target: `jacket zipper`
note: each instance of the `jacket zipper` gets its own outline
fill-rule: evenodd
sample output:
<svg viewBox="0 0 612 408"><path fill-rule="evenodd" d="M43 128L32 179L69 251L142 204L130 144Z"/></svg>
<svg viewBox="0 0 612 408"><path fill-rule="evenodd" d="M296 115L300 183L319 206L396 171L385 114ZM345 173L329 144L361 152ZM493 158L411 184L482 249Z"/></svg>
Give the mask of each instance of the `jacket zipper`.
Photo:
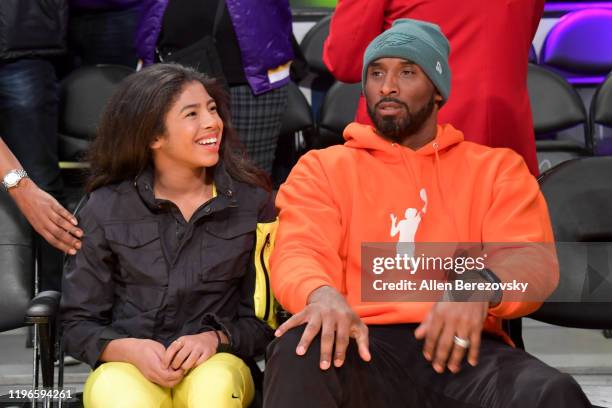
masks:
<svg viewBox="0 0 612 408"><path fill-rule="evenodd" d="M269 246L270 234L268 233L265 240L260 253L260 261L263 271L264 271L266 296L266 304L263 319L265 321L269 320L270 310L270 306L271 302L269 298L270 290L270 283L268 271L266 268L264 254L265 248Z"/></svg>

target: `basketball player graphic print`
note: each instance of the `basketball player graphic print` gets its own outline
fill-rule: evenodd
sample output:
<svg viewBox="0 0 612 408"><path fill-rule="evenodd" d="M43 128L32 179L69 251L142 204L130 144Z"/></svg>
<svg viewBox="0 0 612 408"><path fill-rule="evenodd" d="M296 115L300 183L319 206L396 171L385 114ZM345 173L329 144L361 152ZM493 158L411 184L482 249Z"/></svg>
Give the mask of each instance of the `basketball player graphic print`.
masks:
<svg viewBox="0 0 612 408"><path fill-rule="evenodd" d="M415 245L414 244L415 236L422 218L422 215L426 213L427 209L427 194L425 188L422 188L419 193L420 197L424 204L421 210L419 211L415 208L407 208L404 214L405 218L399 221L394 213L390 214L391 220L391 225L390 236L393 237L399 235L396 249L397 255L406 255L413 258Z"/></svg>

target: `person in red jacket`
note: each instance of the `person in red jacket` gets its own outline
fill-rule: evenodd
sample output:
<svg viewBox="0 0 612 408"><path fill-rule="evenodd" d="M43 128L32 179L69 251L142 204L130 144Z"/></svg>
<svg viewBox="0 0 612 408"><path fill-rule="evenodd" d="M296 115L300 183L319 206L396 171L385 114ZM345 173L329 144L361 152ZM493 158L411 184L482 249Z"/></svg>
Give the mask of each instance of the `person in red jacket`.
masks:
<svg viewBox="0 0 612 408"><path fill-rule="evenodd" d="M512 345L502 331L502 320L530 314L553 292L560 278L546 202L522 158L510 149L492 148L464 140L462 133L449 124L437 125L439 108L445 105L451 90L447 40L435 24L402 18L367 47L363 61L363 91L374 126L352 123L344 130L345 144L307 153L299 161L279 191L276 204L280 211L276 245L271 258L271 284L277 300L293 316L276 330L276 338L268 348L263 403L267 408L288 407L448 407L459 408L488 407L591 407L576 381ZM450 250L454 252L444 258L449 266L406 268L403 263L435 261ZM419 283L418 299L405 287ZM464 290L466 282L483 287L474 292ZM444 284L441 290L423 287L425 283ZM442 280L437 272L447 272L448 279ZM524 289L511 288L513 281Z"/></svg>
<svg viewBox="0 0 612 408"><path fill-rule="evenodd" d="M465 1L443 0L427 1L405 0L372 1L368 0L339 0L331 22L330 33L324 45L323 59L332 74L340 81L351 83L359 81L362 69L359 60L370 41L384 30L389 28L396 19L406 17L432 22L440 26L450 42L453 52L450 58L450 65L453 71L452 86L453 94L439 116L440 123L450 123L462 130L467 140L493 147L508 147L522 155L533 175L538 175L534 132L527 88L527 65L529 48L544 9L544 0L498 1ZM367 114L364 99L360 99L356 122L371 124Z"/></svg>

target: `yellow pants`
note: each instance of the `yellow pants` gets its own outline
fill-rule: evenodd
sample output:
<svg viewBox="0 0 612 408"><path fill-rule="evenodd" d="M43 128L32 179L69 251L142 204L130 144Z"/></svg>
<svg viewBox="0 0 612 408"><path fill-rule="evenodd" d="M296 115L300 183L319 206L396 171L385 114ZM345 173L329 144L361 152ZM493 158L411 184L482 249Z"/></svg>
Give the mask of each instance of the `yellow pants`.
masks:
<svg viewBox="0 0 612 408"><path fill-rule="evenodd" d="M84 408L239 408L246 407L252 402L254 395L254 383L249 369L241 359L228 353L218 353L199 366L192 370L172 389L162 387L146 379L136 367L129 363L111 362L102 364L88 377L84 389Z"/></svg>

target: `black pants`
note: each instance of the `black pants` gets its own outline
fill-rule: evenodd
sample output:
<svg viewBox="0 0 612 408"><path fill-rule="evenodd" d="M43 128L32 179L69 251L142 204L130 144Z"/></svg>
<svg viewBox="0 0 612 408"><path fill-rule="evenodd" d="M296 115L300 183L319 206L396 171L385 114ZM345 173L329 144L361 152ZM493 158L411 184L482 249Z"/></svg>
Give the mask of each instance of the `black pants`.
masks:
<svg viewBox="0 0 612 408"><path fill-rule="evenodd" d="M305 356L296 356L295 349L303 331L303 327L293 329L269 345L264 382L264 408L390 407L451 408L494 408L503 407L534 408L539 407L570 408L591 407L589 401L573 378L545 364L522 350L512 348L496 338L483 336L478 366L472 368L465 361L459 374L448 373L437 374L422 354L423 342L415 339L414 334L415 324L369 326L371 362L363 362L358 355L355 342L351 340L344 365L338 369L332 367L326 371L319 370L320 337L316 338Z"/></svg>

